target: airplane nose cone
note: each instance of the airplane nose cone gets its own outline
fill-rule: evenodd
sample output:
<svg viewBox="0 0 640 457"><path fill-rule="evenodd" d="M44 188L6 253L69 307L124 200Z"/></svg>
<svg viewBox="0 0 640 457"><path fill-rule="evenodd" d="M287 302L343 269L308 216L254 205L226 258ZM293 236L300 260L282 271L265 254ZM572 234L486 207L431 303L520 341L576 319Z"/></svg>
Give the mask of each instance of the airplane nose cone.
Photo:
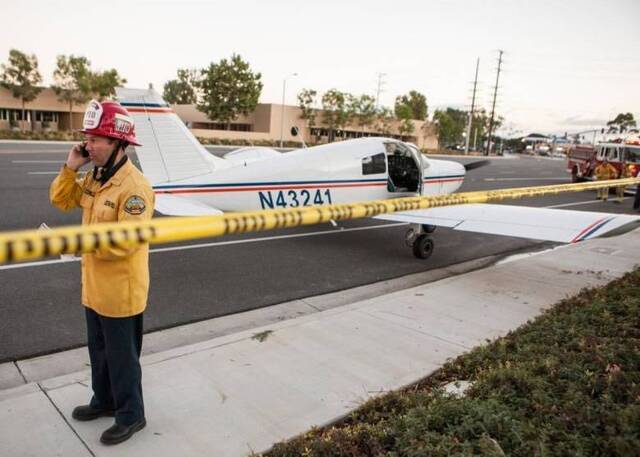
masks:
<svg viewBox="0 0 640 457"><path fill-rule="evenodd" d="M466 169L464 165L459 163L455 163L456 167L455 168L455 172L460 175L464 176L466 173Z"/></svg>
<svg viewBox="0 0 640 457"><path fill-rule="evenodd" d="M466 174L466 170L464 165L457 162L449 161L445 163L447 163L446 170L447 174L453 176L451 177L456 177L463 176Z"/></svg>

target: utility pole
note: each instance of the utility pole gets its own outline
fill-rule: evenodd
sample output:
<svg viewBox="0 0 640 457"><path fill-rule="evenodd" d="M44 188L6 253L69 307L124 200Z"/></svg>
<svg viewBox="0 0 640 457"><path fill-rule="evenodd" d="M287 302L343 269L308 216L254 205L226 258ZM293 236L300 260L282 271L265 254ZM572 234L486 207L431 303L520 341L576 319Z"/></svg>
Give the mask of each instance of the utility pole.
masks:
<svg viewBox="0 0 640 457"><path fill-rule="evenodd" d="M380 93L383 92L382 86L386 83L383 80L384 76L386 76L386 73L378 73L377 87L375 104L375 108L377 111L379 104Z"/></svg>
<svg viewBox="0 0 640 457"><path fill-rule="evenodd" d="M497 71L496 76L496 80L493 97L492 108L490 118L488 134L487 143L487 147L485 155L489 155L491 151L491 139L493 127L495 111L496 100L499 81L499 77L501 69L502 57L504 51L499 49L499 57Z"/></svg>
<svg viewBox="0 0 640 457"><path fill-rule="evenodd" d="M471 108L469 115L466 133L465 154L469 154L469 148L471 132L472 122L474 114L475 103L476 95L476 91L478 75L479 65L479 58L477 58L476 68L474 82L472 99Z"/></svg>

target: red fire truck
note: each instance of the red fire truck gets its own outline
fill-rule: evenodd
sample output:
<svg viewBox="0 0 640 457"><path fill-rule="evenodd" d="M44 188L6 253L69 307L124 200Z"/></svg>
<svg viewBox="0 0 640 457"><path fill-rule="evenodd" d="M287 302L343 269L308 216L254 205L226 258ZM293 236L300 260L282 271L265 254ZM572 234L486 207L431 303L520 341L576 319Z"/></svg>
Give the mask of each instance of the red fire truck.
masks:
<svg viewBox="0 0 640 457"><path fill-rule="evenodd" d="M619 175L624 165L628 168L630 176L634 177L638 176L640 169L640 136L635 136L622 140L617 140L612 142L600 143L596 145L574 145L567 151L567 170L571 175L573 182L577 182L594 179L594 171L597 165L601 163L605 157L615 167Z"/></svg>

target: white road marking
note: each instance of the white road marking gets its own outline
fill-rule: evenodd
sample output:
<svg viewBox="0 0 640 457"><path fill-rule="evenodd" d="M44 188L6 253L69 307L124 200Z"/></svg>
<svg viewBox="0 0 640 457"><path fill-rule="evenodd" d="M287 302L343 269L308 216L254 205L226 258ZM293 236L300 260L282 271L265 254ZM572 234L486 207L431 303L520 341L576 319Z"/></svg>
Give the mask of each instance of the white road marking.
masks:
<svg viewBox="0 0 640 457"><path fill-rule="evenodd" d="M26 172L30 175L56 175L60 173L59 171L38 171L34 172Z"/></svg>
<svg viewBox="0 0 640 457"><path fill-rule="evenodd" d="M567 181L570 179L567 177L533 177L529 178L519 177L514 177L512 178L484 178L483 180L488 182L501 181Z"/></svg>
<svg viewBox="0 0 640 457"><path fill-rule="evenodd" d="M77 141L55 141L33 140L0 140L0 144L8 144L21 145L28 144L49 145L60 145L77 144Z"/></svg>
<svg viewBox="0 0 640 457"><path fill-rule="evenodd" d="M10 155L8 154L17 155L43 154L68 154L68 150L8 150L0 149L0 154L5 155Z"/></svg>
<svg viewBox="0 0 640 457"><path fill-rule="evenodd" d="M328 230L304 233L254 238L238 240L204 243L189 245L150 249L150 253L157 253L196 249L220 246L268 241L295 238L324 235L336 234L348 232L369 230L407 225L407 223L393 223L389 224L382 224L364 227L346 228L335 230ZM29 267L35 267L56 264L80 261L80 257L72 259L60 259L21 263L10 265L0 265L0 270L5 270Z"/></svg>
<svg viewBox="0 0 640 457"><path fill-rule="evenodd" d="M27 164L25 163L33 164L31 163L38 164L57 164L62 162L58 160L12 160L12 163L21 164Z"/></svg>

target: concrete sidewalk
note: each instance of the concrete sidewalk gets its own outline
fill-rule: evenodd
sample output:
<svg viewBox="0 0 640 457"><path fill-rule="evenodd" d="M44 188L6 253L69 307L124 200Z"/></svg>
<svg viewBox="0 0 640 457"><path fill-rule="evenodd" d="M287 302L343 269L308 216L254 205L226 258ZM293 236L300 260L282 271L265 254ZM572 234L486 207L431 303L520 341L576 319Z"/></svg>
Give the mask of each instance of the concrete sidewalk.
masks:
<svg viewBox="0 0 640 457"><path fill-rule="evenodd" d="M144 357L144 388L148 426L131 440L111 448L99 444L100 433L111 425L112 418L82 423L69 418L73 406L87 402L91 394L86 371L0 391L0 456L88 455L183 456L239 456L268 449L274 443L304 432L314 425L323 425L344 415L371 397L416 381L440 367L448 358L455 357L475 346L507 333L563 298L577 293L580 289L604 284L632 269L640 260L640 229L618 237L584 242L394 293Z"/></svg>

